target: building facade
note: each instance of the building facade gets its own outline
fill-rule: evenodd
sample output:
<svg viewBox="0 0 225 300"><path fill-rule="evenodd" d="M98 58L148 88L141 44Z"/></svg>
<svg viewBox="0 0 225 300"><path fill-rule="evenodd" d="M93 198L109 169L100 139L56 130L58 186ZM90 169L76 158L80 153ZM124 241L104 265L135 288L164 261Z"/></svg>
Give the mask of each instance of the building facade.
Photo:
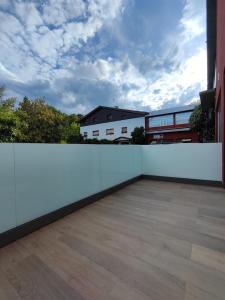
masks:
<svg viewBox="0 0 225 300"><path fill-rule="evenodd" d="M186 105L188 106L179 107L168 109L160 110L151 112L150 114L146 116L145 122L146 140L148 144L165 143L191 142L197 142L199 141L197 133L191 131L189 124L189 118L195 107L194 105Z"/></svg>
<svg viewBox="0 0 225 300"><path fill-rule="evenodd" d="M148 113L147 112L130 110L122 109L115 107L111 107L99 106L85 116L80 120L80 131L84 138L85 139L93 139L95 138L99 140L105 139L120 143L129 143L131 136L131 134L135 127L140 127L145 126L145 117Z"/></svg>
<svg viewBox="0 0 225 300"><path fill-rule="evenodd" d="M223 183L225 186L225 0L207 0L207 82L207 90L200 93L201 101L203 107L209 111L213 109L215 113L215 142L222 142L222 171Z"/></svg>
<svg viewBox="0 0 225 300"><path fill-rule="evenodd" d="M225 185L225 0L217 0L216 15L217 15L216 22L216 68L216 99L215 104L216 116L216 133L218 142L222 142L223 164L223 182Z"/></svg>

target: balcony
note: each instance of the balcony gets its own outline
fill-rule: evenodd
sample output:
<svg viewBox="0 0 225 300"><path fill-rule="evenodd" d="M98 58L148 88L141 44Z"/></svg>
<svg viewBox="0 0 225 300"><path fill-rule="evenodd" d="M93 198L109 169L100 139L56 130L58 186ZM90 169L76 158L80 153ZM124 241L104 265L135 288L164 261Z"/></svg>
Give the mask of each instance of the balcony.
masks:
<svg viewBox="0 0 225 300"><path fill-rule="evenodd" d="M70 299L123 300L172 299L185 300L198 299L223 300L225 293L225 190L219 186L221 178L221 144L191 144L148 146L76 145L49 145L1 144L0 149L1 168L0 173L1 182L0 223L0 242L13 240L13 235L21 238L0 249L0 299ZM82 205L83 201L91 204L79 210L74 210ZM24 233L37 229L40 224L41 228L23 237ZM42 225L52 222L54 218L59 220L44 227ZM178 181L168 183L164 180ZM75 212L67 215L70 210Z"/></svg>

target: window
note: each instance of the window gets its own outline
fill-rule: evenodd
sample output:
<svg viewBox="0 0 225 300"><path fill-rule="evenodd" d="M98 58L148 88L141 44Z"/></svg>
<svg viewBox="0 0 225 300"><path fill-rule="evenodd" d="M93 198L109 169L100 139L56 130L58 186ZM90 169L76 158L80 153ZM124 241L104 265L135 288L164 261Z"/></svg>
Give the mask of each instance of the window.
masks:
<svg viewBox="0 0 225 300"><path fill-rule="evenodd" d="M191 143L192 141L192 139L182 139L181 142L184 143Z"/></svg>
<svg viewBox="0 0 225 300"><path fill-rule="evenodd" d="M97 119L97 117L95 117L92 119L93 123L96 123Z"/></svg>
<svg viewBox="0 0 225 300"><path fill-rule="evenodd" d="M127 117L126 113L125 115L124 113L121 117L122 119L126 119Z"/></svg>
<svg viewBox="0 0 225 300"><path fill-rule="evenodd" d="M99 130L95 130L94 132L93 130L93 136L99 136Z"/></svg>
<svg viewBox="0 0 225 300"><path fill-rule="evenodd" d="M106 129L106 135L113 135L114 133L114 129L112 128L110 129Z"/></svg>
<svg viewBox="0 0 225 300"><path fill-rule="evenodd" d="M149 123L150 127L157 127L173 125L173 116L172 114L170 115L166 115L162 116L152 117L150 118Z"/></svg>
<svg viewBox="0 0 225 300"><path fill-rule="evenodd" d="M153 139L163 139L163 134L154 134L153 137Z"/></svg>
<svg viewBox="0 0 225 300"><path fill-rule="evenodd" d="M107 114L106 116L106 120L109 121L113 120L112 119L112 114Z"/></svg>
<svg viewBox="0 0 225 300"><path fill-rule="evenodd" d="M84 132L83 135L83 137L87 138L88 137L88 133L86 132Z"/></svg>
<svg viewBox="0 0 225 300"><path fill-rule="evenodd" d="M187 124L189 123L189 119L192 112L183 112L185 113L180 113L176 114L176 124Z"/></svg>
<svg viewBox="0 0 225 300"><path fill-rule="evenodd" d="M122 127L121 132L122 133L127 133L127 127Z"/></svg>

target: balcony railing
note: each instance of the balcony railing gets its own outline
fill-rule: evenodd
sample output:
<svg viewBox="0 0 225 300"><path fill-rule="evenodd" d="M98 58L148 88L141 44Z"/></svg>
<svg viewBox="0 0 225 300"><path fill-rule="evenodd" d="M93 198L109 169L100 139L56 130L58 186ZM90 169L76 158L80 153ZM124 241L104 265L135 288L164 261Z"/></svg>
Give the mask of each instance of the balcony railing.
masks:
<svg viewBox="0 0 225 300"><path fill-rule="evenodd" d="M216 184L222 181L221 144L186 144L143 146L125 145L67 145L45 144L0 144L0 234L45 215L82 200L105 191L142 175L163 178L197 180Z"/></svg>

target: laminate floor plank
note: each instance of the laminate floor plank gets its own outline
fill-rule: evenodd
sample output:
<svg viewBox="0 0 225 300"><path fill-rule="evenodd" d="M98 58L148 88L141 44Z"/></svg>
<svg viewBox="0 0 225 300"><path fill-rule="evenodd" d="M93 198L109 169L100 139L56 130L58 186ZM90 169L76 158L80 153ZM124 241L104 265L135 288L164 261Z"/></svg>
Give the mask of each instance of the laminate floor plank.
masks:
<svg viewBox="0 0 225 300"><path fill-rule="evenodd" d="M80 244L88 244L87 248L95 247L100 252L102 249L111 255L113 255L121 260L125 262L129 260L130 264L134 265L138 268L141 265L140 261L147 263L150 271L153 266L159 270L161 275L162 288L164 284L163 276L166 274L176 279L176 284L186 282L195 283L199 288L207 282L205 289L211 292L213 291L216 295L220 296L224 293L225 276L198 263L197 264L190 260L179 257L171 253L165 249L155 249L149 245L147 248L144 243L139 244L132 241L126 240L125 236L120 238L114 237L103 229L99 228L95 228L95 226L90 224L89 226L77 229L73 228L71 230L67 227L67 232L72 235L66 241L67 244L75 244L78 250ZM81 253L85 253L85 248L82 248ZM129 244L129 248L125 245ZM66 237L66 231L64 235ZM92 254L95 251L91 251Z"/></svg>
<svg viewBox="0 0 225 300"><path fill-rule="evenodd" d="M1 273L0 274L0 299L3 300L21 300L20 296L19 295L13 287L9 282L5 276Z"/></svg>
<svg viewBox="0 0 225 300"><path fill-rule="evenodd" d="M131 286L133 286L154 300L158 299L162 300L170 298L175 300L178 299L184 299L184 291L185 287L183 283L178 280L173 276L170 275L156 267L150 266L141 260L135 259L118 251L115 255L115 251L107 249L107 247L101 247L102 250L91 242L87 242L86 240L64 235L62 239L64 243L75 249L106 269L122 280L124 282Z"/></svg>
<svg viewBox="0 0 225 300"><path fill-rule="evenodd" d="M219 271L224 273L225 275L225 254L217 251L212 250L208 248L202 247L197 245L193 245L192 247L191 258L192 260Z"/></svg>
<svg viewBox="0 0 225 300"><path fill-rule="evenodd" d="M83 300L84 298L80 295L73 289L62 279L52 270L35 255L31 255L23 260L19 263L13 267L9 268L6 273L6 276L9 282L11 283L22 299L39 299L45 300L54 299Z"/></svg>
<svg viewBox="0 0 225 300"><path fill-rule="evenodd" d="M41 257L44 263L48 266L73 288L81 294L86 299L100 300L109 299L109 300L114 299L117 294L116 298L122 300L125 294L129 295L129 299L142 299L147 300L147 297L139 291L120 282L117 277L78 252L74 248L73 250L60 241L59 237L63 235L53 228L48 230L42 229L40 233L38 232L21 240L20 243L24 244L31 253L35 253L35 255ZM119 296L121 290L121 298Z"/></svg>
<svg viewBox="0 0 225 300"><path fill-rule="evenodd" d="M207 291L207 292L203 290L198 288L195 286L191 284L187 284L186 287L186 289L185 300L224 300L224 297L220 298Z"/></svg>
<svg viewBox="0 0 225 300"><path fill-rule="evenodd" d="M221 188L145 180L141 180L104 198L5 247L0 250L0 300L54 299L101 300L225 300L225 190Z"/></svg>

